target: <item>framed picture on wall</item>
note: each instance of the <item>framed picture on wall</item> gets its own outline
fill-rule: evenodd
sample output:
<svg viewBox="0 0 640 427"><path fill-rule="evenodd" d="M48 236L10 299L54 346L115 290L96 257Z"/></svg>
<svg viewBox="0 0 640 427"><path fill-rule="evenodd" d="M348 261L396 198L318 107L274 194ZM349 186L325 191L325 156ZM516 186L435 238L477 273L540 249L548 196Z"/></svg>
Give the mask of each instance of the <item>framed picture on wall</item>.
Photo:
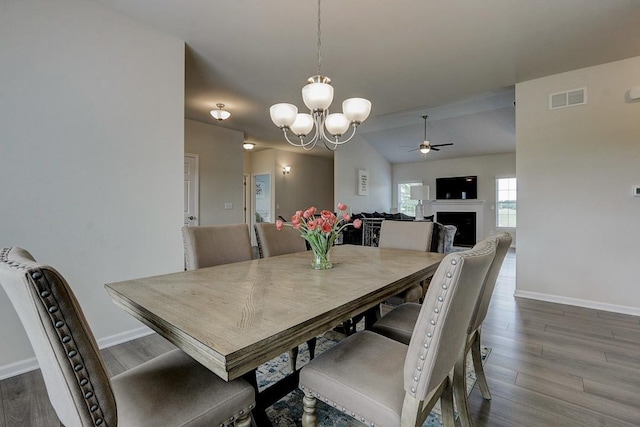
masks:
<svg viewBox="0 0 640 427"><path fill-rule="evenodd" d="M369 194L368 175L368 171L364 170L358 170L357 193L359 195L368 196Z"/></svg>

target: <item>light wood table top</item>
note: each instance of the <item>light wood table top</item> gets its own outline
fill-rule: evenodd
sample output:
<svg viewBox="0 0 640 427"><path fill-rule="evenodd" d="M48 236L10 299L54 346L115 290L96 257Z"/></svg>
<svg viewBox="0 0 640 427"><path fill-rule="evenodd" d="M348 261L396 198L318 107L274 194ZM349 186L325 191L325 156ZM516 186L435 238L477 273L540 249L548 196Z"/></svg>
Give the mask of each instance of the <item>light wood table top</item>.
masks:
<svg viewBox="0 0 640 427"><path fill-rule="evenodd" d="M273 358L374 306L414 284L432 276L444 255L426 252L345 245L332 248L330 256L334 267L329 270L314 270L310 267L312 252L304 252L152 277L107 284L106 288L116 304L150 327L227 381L237 378Z"/></svg>

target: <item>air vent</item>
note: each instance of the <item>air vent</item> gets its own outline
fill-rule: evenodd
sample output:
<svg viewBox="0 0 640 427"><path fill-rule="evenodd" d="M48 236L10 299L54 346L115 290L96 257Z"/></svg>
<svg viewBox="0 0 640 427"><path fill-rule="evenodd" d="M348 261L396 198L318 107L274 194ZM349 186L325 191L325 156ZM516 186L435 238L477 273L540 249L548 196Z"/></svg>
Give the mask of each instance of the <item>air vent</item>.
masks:
<svg viewBox="0 0 640 427"><path fill-rule="evenodd" d="M586 104L587 100L587 96L586 87L552 94L549 95L549 109L555 109L580 105Z"/></svg>

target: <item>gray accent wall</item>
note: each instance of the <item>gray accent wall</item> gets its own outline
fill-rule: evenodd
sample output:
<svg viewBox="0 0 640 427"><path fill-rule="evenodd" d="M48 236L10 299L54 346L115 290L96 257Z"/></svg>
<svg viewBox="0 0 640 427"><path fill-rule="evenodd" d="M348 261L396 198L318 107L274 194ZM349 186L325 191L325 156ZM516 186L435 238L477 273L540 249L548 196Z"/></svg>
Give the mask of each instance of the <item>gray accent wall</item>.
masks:
<svg viewBox="0 0 640 427"><path fill-rule="evenodd" d="M198 154L199 162L199 210L200 226L240 223L244 222L243 205L243 151L242 144L244 136L242 132L222 127L190 120L185 120L185 153ZM231 209L225 209L225 203L231 203Z"/></svg>

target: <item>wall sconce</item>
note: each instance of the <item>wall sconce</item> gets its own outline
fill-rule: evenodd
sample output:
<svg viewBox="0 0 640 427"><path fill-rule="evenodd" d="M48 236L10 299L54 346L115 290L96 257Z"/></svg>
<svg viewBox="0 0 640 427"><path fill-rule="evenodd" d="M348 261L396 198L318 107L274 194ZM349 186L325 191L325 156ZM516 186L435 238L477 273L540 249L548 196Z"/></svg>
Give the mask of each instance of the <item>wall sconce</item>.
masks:
<svg viewBox="0 0 640 427"><path fill-rule="evenodd" d="M283 175L290 174L291 168L292 167L288 165L284 165L286 166L283 166L282 171Z"/></svg>

